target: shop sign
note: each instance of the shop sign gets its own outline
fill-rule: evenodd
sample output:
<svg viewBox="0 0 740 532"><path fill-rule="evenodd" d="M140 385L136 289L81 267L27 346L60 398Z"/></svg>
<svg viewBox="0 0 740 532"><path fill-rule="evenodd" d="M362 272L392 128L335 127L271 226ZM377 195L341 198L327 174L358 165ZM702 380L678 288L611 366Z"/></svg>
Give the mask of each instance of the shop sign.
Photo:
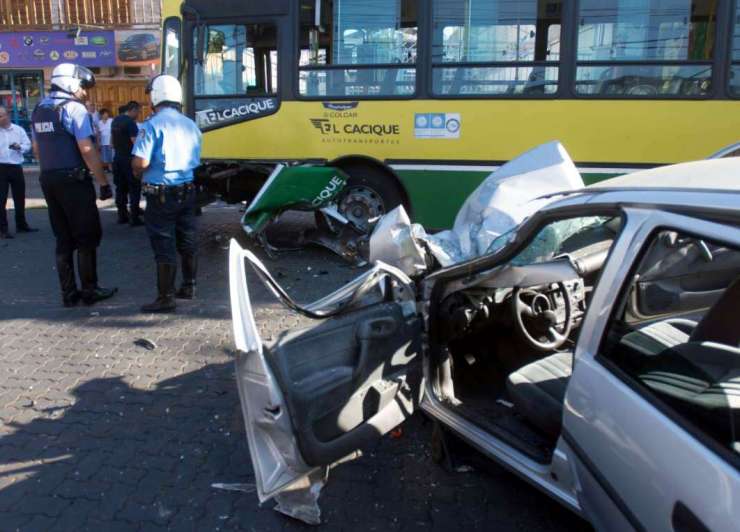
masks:
<svg viewBox="0 0 740 532"><path fill-rule="evenodd" d="M112 66L116 64L114 38L114 31L83 31L78 37L73 33L60 31L56 32L0 32L0 68L34 68L53 67L60 63L67 62L72 62L90 67Z"/></svg>

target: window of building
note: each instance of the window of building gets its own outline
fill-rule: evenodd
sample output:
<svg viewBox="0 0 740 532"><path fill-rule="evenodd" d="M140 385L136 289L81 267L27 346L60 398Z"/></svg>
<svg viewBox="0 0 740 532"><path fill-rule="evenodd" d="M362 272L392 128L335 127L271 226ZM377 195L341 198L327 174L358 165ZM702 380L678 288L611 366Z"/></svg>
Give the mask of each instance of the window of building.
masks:
<svg viewBox="0 0 740 532"><path fill-rule="evenodd" d="M583 95L611 97L695 97L709 96L711 92L712 62L714 48L717 0L582 0L579 5L577 36L577 67L576 91Z"/></svg>
<svg viewBox="0 0 740 532"><path fill-rule="evenodd" d="M242 25L225 24L223 25L209 25L201 32L196 31L195 50L201 52L199 57L196 53L194 92L195 96L261 96L277 94L277 71L278 63L276 26L269 24L252 24ZM198 43L197 33L205 35L202 45ZM201 51L198 46L203 46Z"/></svg>
<svg viewBox="0 0 740 532"><path fill-rule="evenodd" d="M740 310L740 250L671 230L661 230L651 238L640 262L621 298L618 313L611 321L599 356L617 366L640 392L690 430L711 440L740 458L740 333L737 326L737 315Z"/></svg>
<svg viewBox="0 0 740 532"><path fill-rule="evenodd" d="M438 95L483 95L516 96L555 94L558 87L558 63L560 59L561 17L561 0L524 0L515 2L503 0L433 0L433 92Z"/></svg>
<svg viewBox="0 0 740 532"><path fill-rule="evenodd" d="M730 91L734 96L740 96L740 2L737 2L734 20L733 36L731 50L731 59L732 63L730 69L729 75Z"/></svg>
<svg viewBox="0 0 740 532"><path fill-rule="evenodd" d="M322 0L319 4L313 0L300 0L300 15L299 94L308 97L345 97L412 96L416 89L416 69L417 27L416 0Z"/></svg>

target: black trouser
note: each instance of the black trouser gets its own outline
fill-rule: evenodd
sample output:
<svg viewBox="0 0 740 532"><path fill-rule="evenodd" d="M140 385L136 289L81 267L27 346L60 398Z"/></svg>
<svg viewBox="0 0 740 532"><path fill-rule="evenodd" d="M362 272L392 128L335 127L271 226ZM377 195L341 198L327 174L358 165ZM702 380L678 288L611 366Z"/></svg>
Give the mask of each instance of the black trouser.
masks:
<svg viewBox="0 0 740 532"><path fill-rule="evenodd" d="M147 194L145 221L147 230L157 263L177 264L177 253L184 255L195 255L197 248L197 226L195 214L195 194L194 190L185 191L182 187L166 187L164 194Z"/></svg>
<svg viewBox="0 0 740 532"><path fill-rule="evenodd" d="M96 193L92 178L88 176L80 180L73 171L58 171L42 171L40 177L41 186L47 204L49 217L56 240L56 248L57 254L70 254L76 249L94 249L99 246L102 236L102 231L99 214L96 203Z"/></svg>
<svg viewBox="0 0 740 532"><path fill-rule="evenodd" d="M113 163L113 169L114 183L116 188L115 195L115 199L116 205L119 211L125 211L128 205L132 214L135 216L139 214L139 205L141 197L141 181L135 178L131 164L131 157L123 157L115 156Z"/></svg>
<svg viewBox="0 0 740 532"><path fill-rule="evenodd" d="M22 167L20 165L8 164L0 164L0 232L8 232L6 205L9 189L12 191L12 197L14 202L16 229L27 225L25 217L25 181Z"/></svg>

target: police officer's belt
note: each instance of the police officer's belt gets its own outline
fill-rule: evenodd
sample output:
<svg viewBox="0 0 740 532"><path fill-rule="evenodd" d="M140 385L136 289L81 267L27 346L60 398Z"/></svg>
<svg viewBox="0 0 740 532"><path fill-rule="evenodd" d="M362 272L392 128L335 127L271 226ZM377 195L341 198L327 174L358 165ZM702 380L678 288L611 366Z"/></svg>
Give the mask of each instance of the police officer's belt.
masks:
<svg viewBox="0 0 740 532"><path fill-rule="evenodd" d="M92 175L87 168L83 166L84 167L69 168L59 169L45 170L41 172L48 175L69 177L79 181L92 180Z"/></svg>
<svg viewBox="0 0 740 532"><path fill-rule="evenodd" d="M195 185L192 183L188 183L181 185L160 185L142 184L142 192L147 195L159 195L163 193L187 193L195 190Z"/></svg>

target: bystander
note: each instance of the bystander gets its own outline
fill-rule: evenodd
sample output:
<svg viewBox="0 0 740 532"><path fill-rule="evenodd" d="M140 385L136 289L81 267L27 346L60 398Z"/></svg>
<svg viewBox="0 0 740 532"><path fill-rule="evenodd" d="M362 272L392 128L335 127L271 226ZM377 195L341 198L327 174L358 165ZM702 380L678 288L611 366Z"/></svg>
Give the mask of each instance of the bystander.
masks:
<svg viewBox="0 0 740 532"><path fill-rule="evenodd" d="M105 171L110 172L113 159L113 148L111 138L111 127L113 119L112 120L110 112L108 109L102 108L99 113L100 117L98 124L98 139L103 166Z"/></svg>
<svg viewBox="0 0 740 532"><path fill-rule="evenodd" d="M136 121L140 111L140 104L134 100L119 108L119 114L112 122L112 140L114 151L113 168L116 204L118 212L118 224L124 224L128 222L133 226L142 226L140 205L141 195L141 181L135 178L132 169L132 149L138 134L138 129Z"/></svg>
<svg viewBox="0 0 740 532"><path fill-rule="evenodd" d="M15 220L16 232L34 232L38 229L31 228L25 220L25 180L22 165L24 158L23 154L29 151L31 147L31 143L25 131L19 126L11 122L7 108L0 106L0 239L13 238L8 229L6 206L9 190L12 191L15 213Z"/></svg>

